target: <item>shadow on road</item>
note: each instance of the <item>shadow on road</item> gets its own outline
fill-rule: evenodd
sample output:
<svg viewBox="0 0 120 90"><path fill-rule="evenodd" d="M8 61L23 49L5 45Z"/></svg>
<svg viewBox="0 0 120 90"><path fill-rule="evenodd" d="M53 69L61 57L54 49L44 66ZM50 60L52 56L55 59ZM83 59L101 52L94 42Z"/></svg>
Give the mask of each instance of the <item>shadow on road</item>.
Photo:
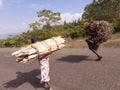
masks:
<svg viewBox="0 0 120 90"><path fill-rule="evenodd" d="M34 70L29 72L21 73L23 72L16 72L17 76L18 77L8 82L4 83L3 87L4 86L6 88L16 88L25 83L29 83L35 88L40 88L40 87L44 88L42 84L40 84L40 79L36 77L39 75L40 75L40 73L39 69Z"/></svg>
<svg viewBox="0 0 120 90"><path fill-rule="evenodd" d="M80 62L84 60L85 61L95 61L92 59L88 59L89 56L83 55L68 55L70 56L63 57L57 60L66 62L75 63Z"/></svg>

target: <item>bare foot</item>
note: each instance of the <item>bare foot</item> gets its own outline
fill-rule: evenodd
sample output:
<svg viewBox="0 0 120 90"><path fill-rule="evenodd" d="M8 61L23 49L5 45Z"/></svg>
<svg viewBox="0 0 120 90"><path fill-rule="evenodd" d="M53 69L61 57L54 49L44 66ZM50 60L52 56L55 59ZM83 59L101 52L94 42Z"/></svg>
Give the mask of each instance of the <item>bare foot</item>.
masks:
<svg viewBox="0 0 120 90"><path fill-rule="evenodd" d="M54 90L51 88L49 89L47 90Z"/></svg>
<svg viewBox="0 0 120 90"><path fill-rule="evenodd" d="M99 56L97 60L96 58L96 61L100 61L102 58L102 56Z"/></svg>

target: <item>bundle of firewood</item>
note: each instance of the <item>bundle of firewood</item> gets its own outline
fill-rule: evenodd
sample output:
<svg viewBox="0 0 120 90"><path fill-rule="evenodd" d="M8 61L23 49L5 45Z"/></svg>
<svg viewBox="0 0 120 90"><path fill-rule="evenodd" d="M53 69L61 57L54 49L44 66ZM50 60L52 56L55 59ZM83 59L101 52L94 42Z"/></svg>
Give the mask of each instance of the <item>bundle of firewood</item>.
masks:
<svg viewBox="0 0 120 90"><path fill-rule="evenodd" d="M43 55L47 53L53 52L58 50L64 47L65 46L64 42L65 44L65 39L60 36L56 37L55 37L39 42L37 42L28 46L21 48L21 49L14 52L11 54L17 57L16 61L20 63L26 63L30 62Z"/></svg>
<svg viewBox="0 0 120 90"><path fill-rule="evenodd" d="M95 43L98 44L105 42L110 38L112 34L114 29L112 24L106 21L102 21L104 20L100 21L93 21L89 23L89 24L85 26L84 30L87 37L87 40Z"/></svg>

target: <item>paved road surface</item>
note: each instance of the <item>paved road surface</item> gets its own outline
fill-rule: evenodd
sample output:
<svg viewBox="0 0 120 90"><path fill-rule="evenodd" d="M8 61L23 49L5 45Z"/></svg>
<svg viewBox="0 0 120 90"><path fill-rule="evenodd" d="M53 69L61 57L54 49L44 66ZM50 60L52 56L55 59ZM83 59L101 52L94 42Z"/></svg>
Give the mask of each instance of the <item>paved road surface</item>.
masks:
<svg viewBox="0 0 120 90"><path fill-rule="evenodd" d="M95 62L96 57L91 51L87 49L76 48L74 49L62 49L52 54L50 58L50 73L53 90L120 90L120 48L118 49L102 48L98 51L103 55L103 57L102 61L97 62L96 60ZM0 90L47 90L42 86L44 85L39 84L39 80L40 76L39 66L37 61L35 61L30 64L24 64L16 63L15 58L14 56L11 56L11 54L14 50L15 51L19 49L12 49L8 48L10 49L0 49Z"/></svg>

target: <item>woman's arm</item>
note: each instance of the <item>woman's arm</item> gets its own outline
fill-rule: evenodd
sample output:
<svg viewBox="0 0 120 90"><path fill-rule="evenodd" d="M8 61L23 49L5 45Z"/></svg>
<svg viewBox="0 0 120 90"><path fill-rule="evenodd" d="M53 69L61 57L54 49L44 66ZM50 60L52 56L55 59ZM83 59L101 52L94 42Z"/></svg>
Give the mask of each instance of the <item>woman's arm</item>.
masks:
<svg viewBox="0 0 120 90"><path fill-rule="evenodd" d="M42 58L49 57L52 53L53 52L49 52L40 56L42 56Z"/></svg>

